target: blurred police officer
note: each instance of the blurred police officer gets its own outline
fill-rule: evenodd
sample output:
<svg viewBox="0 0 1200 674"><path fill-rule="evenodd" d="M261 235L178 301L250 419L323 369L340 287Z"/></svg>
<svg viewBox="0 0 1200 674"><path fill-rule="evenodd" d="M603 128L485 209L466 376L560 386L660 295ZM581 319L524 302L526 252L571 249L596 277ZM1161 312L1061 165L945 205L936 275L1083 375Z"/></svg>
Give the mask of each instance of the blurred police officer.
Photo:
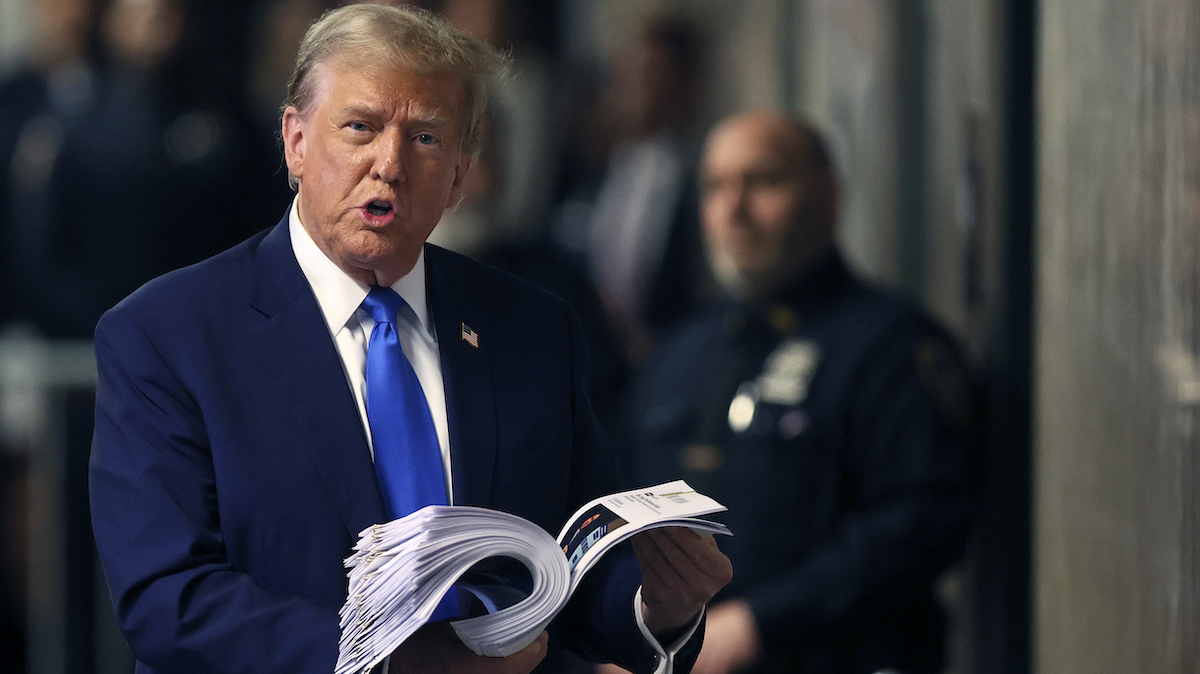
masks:
<svg viewBox="0 0 1200 674"><path fill-rule="evenodd" d="M802 121L773 112L755 112L726 119L709 135L700 169L703 230L712 268L730 297L727 305L696 318L657 351L631 393L628 433L634 467L641 482L682 477L730 507L726 518L736 535L721 545L739 571L708 611L708 631L695 672L751 671L867 673L890 667L909 674L942 669L945 619L935 592L936 579L961 553L971 513L965 433L971 410L969 385L951 340L916 305L863 284L850 273L834 245L840 186L821 137Z"/></svg>

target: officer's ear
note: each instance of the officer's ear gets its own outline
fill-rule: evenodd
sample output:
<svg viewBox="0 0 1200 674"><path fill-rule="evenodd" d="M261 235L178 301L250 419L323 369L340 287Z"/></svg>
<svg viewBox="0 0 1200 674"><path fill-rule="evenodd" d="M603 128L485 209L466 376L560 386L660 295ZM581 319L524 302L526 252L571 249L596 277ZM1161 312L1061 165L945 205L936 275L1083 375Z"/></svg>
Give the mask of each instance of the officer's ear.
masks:
<svg viewBox="0 0 1200 674"><path fill-rule="evenodd" d="M842 200L842 190L840 181L835 173L830 170L824 170L817 176L818 186L821 196L820 213L831 235L836 229L840 215Z"/></svg>

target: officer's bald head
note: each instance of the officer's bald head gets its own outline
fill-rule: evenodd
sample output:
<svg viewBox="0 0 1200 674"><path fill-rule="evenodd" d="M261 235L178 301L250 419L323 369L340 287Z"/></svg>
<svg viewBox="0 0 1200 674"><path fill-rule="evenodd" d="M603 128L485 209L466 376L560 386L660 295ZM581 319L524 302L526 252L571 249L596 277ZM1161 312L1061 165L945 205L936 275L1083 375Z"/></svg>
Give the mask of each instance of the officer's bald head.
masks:
<svg viewBox="0 0 1200 674"><path fill-rule="evenodd" d="M823 139L809 124L795 117L770 110L737 115L721 122L711 132L706 143L701 166L701 212L707 249L715 274L729 293L752 301L777 293L831 252L834 245L834 227L837 213L838 183Z"/></svg>

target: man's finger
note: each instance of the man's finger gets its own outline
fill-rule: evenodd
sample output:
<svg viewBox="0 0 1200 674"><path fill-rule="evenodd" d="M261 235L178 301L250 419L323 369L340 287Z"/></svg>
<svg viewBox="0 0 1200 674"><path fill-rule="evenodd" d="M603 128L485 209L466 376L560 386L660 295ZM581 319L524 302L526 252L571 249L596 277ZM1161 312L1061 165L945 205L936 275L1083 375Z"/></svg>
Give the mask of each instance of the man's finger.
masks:
<svg viewBox="0 0 1200 674"><path fill-rule="evenodd" d="M644 532L633 538L634 549L642 566L659 569L664 581L674 576L688 583L718 583L721 587L732 578L732 567L727 557L721 553L714 539L697 535L690 530L678 526Z"/></svg>
<svg viewBox="0 0 1200 674"><path fill-rule="evenodd" d="M646 621L656 635L662 629L671 629L681 626L693 618L732 577L732 564L712 541L683 528L666 528L642 532L631 540L643 575L642 598L646 608Z"/></svg>
<svg viewBox="0 0 1200 674"><path fill-rule="evenodd" d="M547 632L543 631L537 638L522 650L504 659L505 663L505 672L522 673L529 672L543 660L547 652L548 641L549 637Z"/></svg>

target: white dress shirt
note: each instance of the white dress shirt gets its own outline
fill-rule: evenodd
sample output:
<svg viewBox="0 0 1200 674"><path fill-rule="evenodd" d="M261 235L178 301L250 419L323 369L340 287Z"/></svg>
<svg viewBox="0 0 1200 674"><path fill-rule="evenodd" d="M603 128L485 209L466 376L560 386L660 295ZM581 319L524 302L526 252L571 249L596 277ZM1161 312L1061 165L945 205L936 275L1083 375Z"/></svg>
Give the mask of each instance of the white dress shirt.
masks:
<svg viewBox="0 0 1200 674"><path fill-rule="evenodd" d="M340 357L349 386L354 395L372 454L373 446L365 403L365 359L370 335L375 323L369 312L360 308L370 289L350 276L325 255L313 240L299 219L297 206L294 202L289 215L289 232L294 253L301 269L313 290ZM424 254L423 249L414 268L391 286L405 301L406 306L400 311L396 326L403 350L413 367L429 405L440 447L447 484L448 503L453 503L452 476L446 402L436 332L427 304Z"/></svg>

